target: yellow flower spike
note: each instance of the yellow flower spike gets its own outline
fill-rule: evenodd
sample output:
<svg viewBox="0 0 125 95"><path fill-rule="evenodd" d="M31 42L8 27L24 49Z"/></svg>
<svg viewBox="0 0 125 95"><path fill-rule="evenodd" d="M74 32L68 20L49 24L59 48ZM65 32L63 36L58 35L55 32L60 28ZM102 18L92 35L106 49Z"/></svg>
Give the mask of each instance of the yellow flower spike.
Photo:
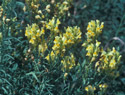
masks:
<svg viewBox="0 0 125 95"><path fill-rule="evenodd" d="M42 52L44 55L44 53L48 47L47 48L47 43L43 42L39 45L39 52Z"/></svg>
<svg viewBox="0 0 125 95"><path fill-rule="evenodd" d="M73 54L70 54L70 56L66 56L62 59L64 60L61 60L62 65L63 64L62 68L63 72L64 70L68 72L71 71L69 70L73 68L74 65L75 67L75 58Z"/></svg>
<svg viewBox="0 0 125 95"><path fill-rule="evenodd" d="M87 40L89 43L94 40L95 40L96 37L100 34L101 34L103 26L101 26L105 23L102 22L100 26L100 21L98 20L95 21L93 20L89 22L88 25L87 30L89 31L85 34L87 35Z"/></svg>

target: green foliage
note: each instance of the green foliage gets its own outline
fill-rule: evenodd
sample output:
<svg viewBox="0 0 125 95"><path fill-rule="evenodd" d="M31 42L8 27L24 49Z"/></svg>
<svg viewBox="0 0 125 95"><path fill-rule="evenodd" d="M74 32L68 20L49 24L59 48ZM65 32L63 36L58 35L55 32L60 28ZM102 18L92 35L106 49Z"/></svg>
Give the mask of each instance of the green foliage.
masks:
<svg viewBox="0 0 125 95"><path fill-rule="evenodd" d="M90 95L124 95L125 81L125 58L124 60L125 54L125 0L65 0L66 2L62 0L0 0L0 62L0 95L62 95L86 95L87 93ZM99 35L98 40L103 43L99 46L100 50L95 58L97 59L90 63L90 59L86 55L86 49L82 47L82 43L86 41L85 36L87 26L89 21L98 19L102 22L104 22L104 28L102 34L103 35ZM103 47L104 51L108 52L112 51L109 48L115 47L118 52L122 55L121 62L118 64L117 69L113 74L117 74L113 77L104 72L99 72L95 69L95 65L98 60L101 59L101 47ZM59 53L53 61L51 57L52 48L57 41L53 41L60 36L60 38L64 36L69 31L75 33L73 30L72 26L78 26L80 30L80 35L79 39L82 38L78 43L74 42L73 44L69 42L71 44L66 45L66 49L63 53ZM41 42L42 43L40 48L44 52L39 52L38 47L33 47L25 35L25 32L27 28L27 25L31 26L33 23L37 23L38 29L45 29L44 37L40 36L39 39L42 39ZM66 73L65 70L62 70L62 65L63 59L66 59L65 64L70 64ZM99 84L107 84L109 88L104 87L104 91L100 90ZM47 61L45 57L48 55L49 55L51 61ZM49 23L54 16L54 22ZM79 35L72 37L71 35L67 37L72 38L77 37ZM95 38L92 43L95 44ZM58 52L56 49L53 53ZM50 28L47 27L50 23ZM53 33L58 31L58 34ZM73 56L72 61L70 56ZM69 25L71 29L68 30ZM60 21L57 25L57 23L60 19ZM82 37L80 36L82 31ZM60 41L63 42L62 38ZM71 68L69 67L71 63ZM114 57L117 58L117 56Z"/></svg>

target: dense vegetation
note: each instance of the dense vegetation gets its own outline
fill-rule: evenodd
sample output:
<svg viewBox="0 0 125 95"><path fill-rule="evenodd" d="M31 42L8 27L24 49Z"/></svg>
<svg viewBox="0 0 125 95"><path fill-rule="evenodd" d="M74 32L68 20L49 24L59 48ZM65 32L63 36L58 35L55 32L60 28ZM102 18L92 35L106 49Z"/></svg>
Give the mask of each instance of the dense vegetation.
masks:
<svg viewBox="0 0 125 95"><path fill-rule="evenodd" d="M125 42L125 0L0 0L0 95L125 95Z"/></svg>

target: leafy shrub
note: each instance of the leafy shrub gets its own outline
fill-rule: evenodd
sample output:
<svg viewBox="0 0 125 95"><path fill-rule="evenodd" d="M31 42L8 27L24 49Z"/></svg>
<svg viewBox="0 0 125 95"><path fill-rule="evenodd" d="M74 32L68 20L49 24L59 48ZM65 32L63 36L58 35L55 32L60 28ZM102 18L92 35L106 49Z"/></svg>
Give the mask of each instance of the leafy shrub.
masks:
<svg viewBox="0 0 125 95"><path fill-rule="evenodd" d="M20 94L28 95L82 95L120 95L124 94L125 83L124 60L125 45L124 40L125 8L124 6L125 4L124 0L84 0L22 0L2 0L0 3L1 4L0 9L0 86L0 95L22 95Z"/></svg>

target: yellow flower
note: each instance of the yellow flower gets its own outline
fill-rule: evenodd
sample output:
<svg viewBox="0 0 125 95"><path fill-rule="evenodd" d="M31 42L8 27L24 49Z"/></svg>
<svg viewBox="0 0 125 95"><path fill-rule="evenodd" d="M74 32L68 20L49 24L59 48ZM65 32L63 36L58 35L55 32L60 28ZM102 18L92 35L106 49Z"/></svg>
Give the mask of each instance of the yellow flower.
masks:
<svg viewBox="0 0 125 95"><path fill-rule="evenodd" d="M69 73L65 73L64 76L64 78L66 78L68 74Z"/></svg>
<svg viewBox="0 0 125 95"><path fill-rule="evenodd" d="M61 24L60 23L59 19L57 19L57 25Z"/></svg>
<svg viewBox="0 0 125 95"><path fill-rule="evenodd" d="M100 31L100 28L98 27L97 26L96 31Z"/></svg>
<svg viewBox="0 0 125 95"><path fill-rule="evenodd" d="M32 38L29 42L29 43L34 44L35 43L33 39Z"/></svg>
<svg viewBox="0 0 125 95"><path fill-rule="evenodd" d="M36 36L40 36L40 34L41 33L37 32Z"/></svg>
<svg viewBox="0 0 125 95"><path fill-rule="evenodd" d="M41 34L45 34L45 32L44 28L42 28L41 33Z"/></svg>
<svg viewBox="0 0 125 95"><path fill-rule="evenodd" d="M46 25L47 30L49 26L46 24Z"/></svg>
<svg viewBox="0 0 125 95"><path fill-rule="evenodd" d="M87 29L91 28L90 27L90 25L88 23Z"/></svg>
<svg viewBox="0 0 125 95"><path fill-rule="evenodd" d="M100 84L99 87L102 88L102 84Z"/></svg>
<svg viewBox="0 0 125 95"><path fill-rule="evenodd" d="M34 36L31 38L35 40L37 38Z"/></svg>
<svg viewBox="0 0 125 95"><path fill-rule="evenodd" d="M99 87L101 89L105 89L109 86L105 83L104 84L100 84Z"/></svg>
<svg viewBox="0 0 125 95"><path fill-rule="evenodd" d="M87 31L90 33L92 33L92 31L90 30Z"/></svg>
<svg viewBox="0 0 125 95"><path fill-rule="evenodd" d="M54 43L57 43L58 41L55 37Z"/></svg>
<svg viewBox="0 0 125 95"><path fill-rule="evenodd" d="M36 15L35 18L36 19L40 19L41 18L40 15Z"/></svg>
<svg viewBox="0 0 125 95"><path fill-rule="evenodd" d="M98 42L96 39L96 47L98 47L101 43L102 42Z"/></svg>
<svg viewBox="0 0 125 95"><path fill-rule="evenodd" d="M97 56L98 55L96 51L93 53L93 56Z"/></svg>
<svg viewBox="0 0 125 95"><path fill-rule="evenodd" d="M95 67L99 66L99 61L97 61L95 65Z"/></svg>
<svg viewBox="0 0 125 95"><path fill-rule="evenodd" d="M42 14L42 18L45 18L44 14L43 16Z"/></svg>
<svg viewBox="0 0 125 95"><path fill-rule="evenodd" d="M104 85L101 87L106 88L109 86L107 84L102 84Z"/></svg>
<svg viewBox="0 0 125 95"><path fill-rule="evenodd" d="M55 30L58 30L58 27L55 27Z"/></svg>
<svg viewBox="0 0 125 95"><path fill-rule="evenodd" d="M85 89L88 93L89 89L88 86L87 88L86 86Z"/></svg>
<svg viewBox="0 0 125 95"><path fill-rule="evenodd" d="M70 39L69 38L68 43L72 43L74 42Z"/></svg>
<svg viewBox="0 0 125 95"><path fill-rule="evenodd" d="M67 44L69 42L66 40L65 39L64 44Z"/></svg>
<svg viewBox="0 0 125 95"><path fill-rule="evenodd" d="M49 54L44 58L49 61L50 57L49 59Z"/></svg>
<svg viewBox="0 0 125 95"><path fill-rule="evenodd" d="M101 28L104 28L104 23L102 23L101 26Z"/></svg>
<svg viewBox="0 0 125 95"><path fill-rule="evenodd" d="M114 47L113 48L113 53L116 53L116 51Z"/></svg>
<svg viewBox="0 0 125 95"><path fill-rule="evenodd" d="M112 60L111 61L109 65L111 68L115 68L116 61L114 59Z"/></svg>
<svg viewBox="0 0 125 95"><path fill-rule="evenodd" d="M88 91L92 91L96 90L96 88L91 86L92 85L87 85L89 86L85 87L85 89L88 93Z"/></svg>
<svg viewBox="0 0 125 95"><path fill-rule="evenodd" d="M91 56L90 52L87 52L86 56Z"/></svg>
<svg viewBox="0 0 125 95"><path fill-rule="evenodd" d="M55 55L53 51L51 51L51 56L54 56Z"/></svg>
<svg viewBox="0 0 125 95"><path fill-rule="evenodd" d="M95 45L91 44L86 48L87 51L92 52L93 52L93 48L94 46Z"/></svg>
<svg viewBox="0 0 125 95"><path fill-rule="evenodd" d="M28 36L28 31L26 30L25 32L25 36Z"/></svg>

